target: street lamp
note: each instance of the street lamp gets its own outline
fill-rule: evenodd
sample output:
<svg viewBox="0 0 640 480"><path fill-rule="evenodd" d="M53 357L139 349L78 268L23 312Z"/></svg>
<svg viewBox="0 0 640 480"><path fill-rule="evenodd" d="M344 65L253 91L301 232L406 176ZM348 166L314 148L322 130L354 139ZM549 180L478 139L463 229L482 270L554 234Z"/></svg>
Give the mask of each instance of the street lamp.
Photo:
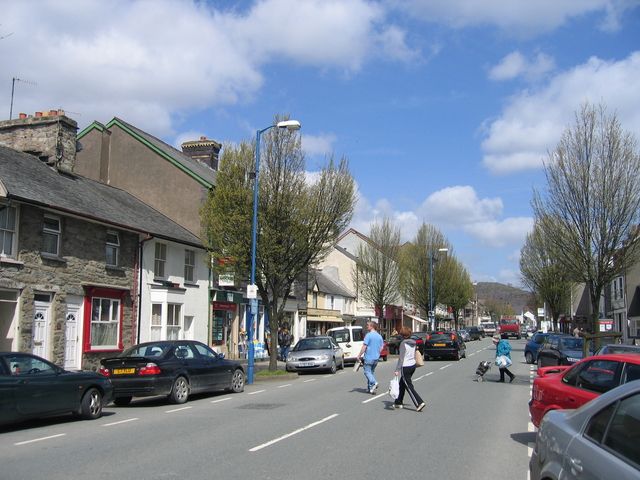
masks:
<svg viewBox="0 0 640 480"><path fill-rule="evenodd" d="M429 314L431 326L431 331L435 330L435 317L433 295L433 270L434 252L430 249L429 256L429 271L430 269L429 278L429 289L430 287L429 302L430 306L429 310ZM448 248L438 248L437 252L448 252Z"/></svg>
<svg viewBox="0 0 640 480"><path fill-rule="evenodd" d="M257 316L258 312L257 287L255 282L256 264L257 227L258 213L259 168L260 160L260 141L262 133L274 127L295 131L301 128L300 122L295 120L285 120L257 131L256 136L255 161L255 173L254 188L251 251L251 263L250 284L247 288L247 296L250 300L250 312L247 320L248 354L247 383L252 385L254 378L254 346L253 337L254 333L253 328L254 320Z"/></svg>

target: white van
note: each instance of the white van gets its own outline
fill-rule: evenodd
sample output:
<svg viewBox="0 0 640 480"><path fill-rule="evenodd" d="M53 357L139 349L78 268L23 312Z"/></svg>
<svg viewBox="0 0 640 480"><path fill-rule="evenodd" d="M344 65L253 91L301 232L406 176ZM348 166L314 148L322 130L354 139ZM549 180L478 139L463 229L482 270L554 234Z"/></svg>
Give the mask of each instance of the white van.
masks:
<svg viewBox="0 0 640 480"><path fill-rule="evenodd" d="M341 348L344 353L344 361L346 362L355 363L357 357L363 345L364 333L362 326L346 326L327 330L327 335L331 336Z"/></svg>

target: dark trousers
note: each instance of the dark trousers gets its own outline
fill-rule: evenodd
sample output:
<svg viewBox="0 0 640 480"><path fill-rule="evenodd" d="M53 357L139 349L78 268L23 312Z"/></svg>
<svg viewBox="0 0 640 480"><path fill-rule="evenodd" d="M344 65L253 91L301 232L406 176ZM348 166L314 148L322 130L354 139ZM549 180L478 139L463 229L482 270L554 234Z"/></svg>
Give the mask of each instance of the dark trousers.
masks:
<svg viewBox="0 0 640 480"><path fill-rule="evenodd" d="M402 405L404 397L405 391L407 391L412 401L416 407L423 403L422 399L416 391L412 383L412 376L416 370L416 366L409 366L405 367L402 367L401 377L399 383L399 395L394 403L398 405Z"/></svg>
<svg viewBox="0 0 640 480"><path fill-rule="evenodd" d="M508 368L504 367L506 368L499 368L500 374L500 382L504 382L505 378L505 372L510 378L514 378L514 374L508 370Z"/></svg>

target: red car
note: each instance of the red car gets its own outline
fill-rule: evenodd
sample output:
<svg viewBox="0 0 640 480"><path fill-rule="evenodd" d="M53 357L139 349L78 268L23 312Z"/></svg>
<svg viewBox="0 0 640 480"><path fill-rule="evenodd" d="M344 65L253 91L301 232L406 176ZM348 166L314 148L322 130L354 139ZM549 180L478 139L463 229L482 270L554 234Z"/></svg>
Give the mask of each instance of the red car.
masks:
<svg viewBox="0 0 640 480"><path fill-rule="evenodd" d="M387 361L388 356L389 354L389 350L387 341L384 341L383 346L383 347L380 353L380 357L383 361Z"/></svg>
<svg viewBox="0 0 640 480"><path fill-rule="evenodd" d="M575 409L604 393L622 384L640 379L640 355L634 354L609 354L589 357L571 366L557 366L538 368L538 376L534 379L532 397L529 403L529 409L533 424L538 427L544 416L549 410L568 409Z"/></svg>

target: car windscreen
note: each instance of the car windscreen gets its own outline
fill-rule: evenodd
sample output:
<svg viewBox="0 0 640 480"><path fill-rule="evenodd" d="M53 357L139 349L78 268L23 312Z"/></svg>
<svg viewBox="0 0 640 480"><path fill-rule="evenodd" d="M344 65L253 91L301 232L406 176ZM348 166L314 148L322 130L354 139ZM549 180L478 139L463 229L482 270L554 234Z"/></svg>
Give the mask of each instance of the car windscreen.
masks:
<svg viewBox="0 0 640 480"><path fill-rule="evenodd" d="M560 340L560 346L559 344L560 349L573 350L581 350L583 347L583 339L579 338L566 338Z"/></svg>
<svg viewBox="0 0 640 480"><path fill-rule="evenodd" d="M129 356L134 357L138 356L141 357L162 357L167 350L172 346L168 344L145 344L143 345L138 345L124 351L120 356L125 357Z"/></svg>
<svg viewBox="0 0 640 480"><path fill-rule="evenodd" d="M350 337L349 330L347 329L339 329L341 330L336 330L329 332L329 335L334 338L335 341L339 343L344 342L348 342L350 341Z"/></svg>
<svg viewBox="0 0 640 480"><path fill-rule="evenodd" d="M293 350L296 351L301 351L321 349L331 349L332 347L330 340L327 338L311 338L307 339L300 340Z"/></svg>
<svg viewBox="0 0 640 480"><path fill-rule="evenodd" d="M355 329L352 331L353 341L363 341L364 337L363 336L363 330L361 329Z"/></svg>
<svg viewBox="0 0 640 480"><path fill-rule="evenodd" d="M450 341L451 339L451 334L447 333L435 333L430 335L430 342L446 341Z"/></svg>
<svg viewBox="0 0 640 480"><path fill-rule="evenodd" d="M501 320L500 324L503 325L516 325L519 323L515 320Z"/></svg>

